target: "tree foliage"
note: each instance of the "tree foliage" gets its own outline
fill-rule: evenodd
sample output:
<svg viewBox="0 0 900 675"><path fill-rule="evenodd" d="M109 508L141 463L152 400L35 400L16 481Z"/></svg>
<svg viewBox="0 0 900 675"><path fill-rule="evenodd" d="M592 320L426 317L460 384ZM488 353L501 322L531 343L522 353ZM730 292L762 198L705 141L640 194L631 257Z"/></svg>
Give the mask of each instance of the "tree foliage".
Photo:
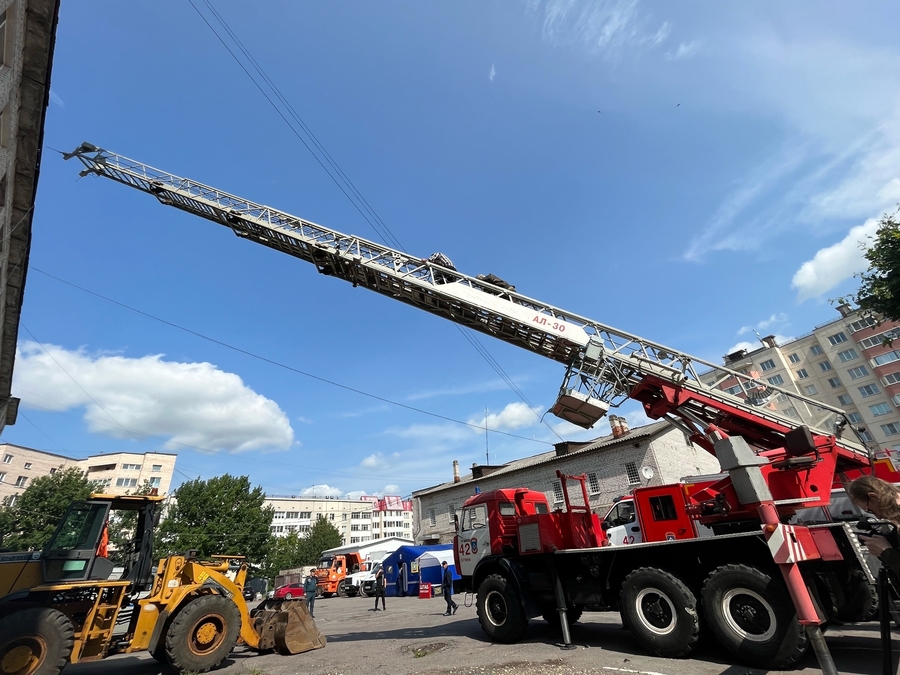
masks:
<svg viewBox="0 0 900 675"><path fill-rule="evenodd" d="M900 321L900 222L897 218L897 214L886 214L882 217L871 244L865 246L864 255L869 264L868 270L858 275L862 283L855 297L860 310L887 320Z"/></svg>
<svg viewBox="0 0 900 675"><path fill-rule="evenodd" d="M40 550L52 536L61 517L71 502L89 498L93 488L92 484L81 470L76 468L68 468L48 475L35 478L25 489L12 506L8 506L9 497L0 511L0 546L12 550Z"/></svg>
<svg viewBox="0 0 900 675"><path fill-rule="evenodd" d="M335 526L325 519L320 519L315 522L307 536L301 536L296 532L290 532L286 536L274 538L263 566L262 573L272 581L281 570L292 569L308 565L316 565L324 550L341 546L342 538L340 533Z"/></svg>
<svg viewBox="0 0 900 675"><path fill-rule="evenodd" d="M321 555L324 550L341 546L342 542L341 534L331 522L323 518L316 521L312 527L307 537L302 540L305 542L304 562L300 564L311 565L316 564Z"/></svg>
<svg viewBox="0 0 900 675"><path fill-rule="evenodd" d="M179 554L191 549L197 550L199 557L206 558L218 554L244 555L250 563L260 564L264 561L271 539L270 529L273 508L264 506L265 495L260 487L252 488L248 476L237 477L226 474L206 480L197 479L183 483L175 493L175 499L157 533L157 550L160 556Z"/></svg>

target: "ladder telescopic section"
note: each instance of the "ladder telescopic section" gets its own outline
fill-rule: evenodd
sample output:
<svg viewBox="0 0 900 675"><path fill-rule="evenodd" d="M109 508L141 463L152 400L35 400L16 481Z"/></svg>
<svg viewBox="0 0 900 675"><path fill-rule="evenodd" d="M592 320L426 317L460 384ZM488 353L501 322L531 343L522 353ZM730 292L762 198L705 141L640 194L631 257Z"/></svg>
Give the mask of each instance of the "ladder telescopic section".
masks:
<svg viewBox="0 0 900 675"><path fill-rule="evenodd" d="M768 382L754 372L737 372L539 301L504 286L458 272L442 255L422 259L359 237L340 232L84 143L64 158L77 158L85 167L82 175L96 174L155 196L160 202L228 227L238 236L312 263L320 273L341 279L411 305L566 365L566 374L552 412L559 417L588 429L610 409L630 397L639 399L653 417L664 417L693 434L736 416L744 426L761 425L760 439L770 433L776 438L803 424L823 435L839 433L846 421L843 411ZM847 458L866 463L868 454L863 444L847 437L838 442Z"/></svg>

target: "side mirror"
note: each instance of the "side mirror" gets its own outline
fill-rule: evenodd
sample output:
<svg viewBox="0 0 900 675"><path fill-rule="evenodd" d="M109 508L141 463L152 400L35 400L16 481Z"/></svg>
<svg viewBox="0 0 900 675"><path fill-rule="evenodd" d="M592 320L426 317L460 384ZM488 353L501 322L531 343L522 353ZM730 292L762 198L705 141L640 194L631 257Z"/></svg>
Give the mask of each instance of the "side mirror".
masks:
<svg viewBox="0 0 900 675"><path fill-rule="evenodd" d="M457 514L454 513L453 518L456 533L457 532L459 532L460 528L459 518Z"/></svg>
<svg viewBox="0 0 900 675"><path fill-rule="evenodd" d="M603 531L607 531L611 526L609 522L605 520L601 522L601 528Z"/></svg>

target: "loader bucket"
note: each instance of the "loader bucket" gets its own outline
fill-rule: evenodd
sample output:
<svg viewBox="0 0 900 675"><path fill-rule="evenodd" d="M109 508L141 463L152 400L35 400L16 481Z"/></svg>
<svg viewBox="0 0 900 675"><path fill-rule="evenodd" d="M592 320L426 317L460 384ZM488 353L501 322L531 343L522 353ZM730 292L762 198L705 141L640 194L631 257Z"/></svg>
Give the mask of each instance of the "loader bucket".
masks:
<svg viewBox="0 0 900 675"><path fill-rule="evenodd" d="M254 628L260 637L259 650L275 649L279 654L286 655L297 654L324 647L327 641L318 629L308 610L306 598L290 599L267 599L250 612Z"/></svg>

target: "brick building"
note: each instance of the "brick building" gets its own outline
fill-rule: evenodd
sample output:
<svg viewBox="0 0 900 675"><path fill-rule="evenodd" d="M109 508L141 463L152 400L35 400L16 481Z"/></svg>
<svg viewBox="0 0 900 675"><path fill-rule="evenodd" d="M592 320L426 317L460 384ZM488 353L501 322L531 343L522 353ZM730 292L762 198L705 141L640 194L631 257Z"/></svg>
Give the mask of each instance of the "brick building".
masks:
<svg viewBox="0 0 900 675"><path fill-rule="evenodd" d="M341 533L343 545L362 543L389 537L398 537L408 540L412 540L412 501L404 501L400 496L364 496L356 500L328 498L285 496L266 497L265 504L274 508L271 530L276 536L285 536L293 531L305 536L318 519L327 519Z"/></svg>
<svg viewBox="0 0 900 675"><path fill-rule="evenodd" d="M616 498L641 485L657 485L674 482L688 475L713 474L719 472L719 465L715 457L690 442L683 432L663 421L629 430L620 417L622 427L616 433L583 443L565 442L556 444L553 451L525 458L500 466L473 466L470 473L443 484L413 492L414 536L417 543L429 544L451 542L454 534L453 516L478 487L483 492L501 488L525 487L545 493L553 509L564 506L562 487L556 476L556 470L568 475L586 474L591 509L602 516Z"/></svg>
<svg viewBox="0 0 900 675"><path fill-rule="evenodd" d="M741 350L723 357L725 367L751 375L779 387L844 410L865 441L893 454L900 448L900 342L886 345L886 341L900 336L900 324L888 321L878 326L874 318L863 316L846 303L837 307L840 317L814 327L809 333L779 345L774 336L762 337L760 348L751 351ZM783 414L798 418L791 401L782 393L771 403ZM719 387L740 397L746 397L739 383L725 380ZM718 379L719 375L713 371L700 378Z"/></svg>
<svg viewBox="0 0 900 675"><path fill-rule="evenodd" d="M0 502L9 497L16 498L35 478L51 474L61 469L74 467L82 470L89 480L93 481L98 492L121 494L132 491L148 482L152 487L156 487L161 495L168 494L171 486L177 455L170 453L117 453L94 455L84 459L77 459L62 455L10 444L0 444Z"/></svg>

